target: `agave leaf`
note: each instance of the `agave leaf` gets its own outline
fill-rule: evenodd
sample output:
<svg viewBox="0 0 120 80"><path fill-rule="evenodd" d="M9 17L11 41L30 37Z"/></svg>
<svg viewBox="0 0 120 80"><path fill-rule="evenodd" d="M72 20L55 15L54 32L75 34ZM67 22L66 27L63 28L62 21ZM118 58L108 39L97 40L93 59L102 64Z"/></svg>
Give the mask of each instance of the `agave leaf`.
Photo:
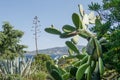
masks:
<svg viewBox="0 0 120 80"><path fill-rule="evenodd" d="M61 35L61 32L59 30L52 27L48 27L50 28L45 28L45 31L49 33L57 35Z"/></svg>
<svg viewBox="0 0 120 80"><path fill-rule="evenodd" d="M73 13L72 15L72 19L73 23L77 29L82 29L82 23L78 14L77 13Z"/></svg>
<svg viewBox="0 0 120 80"><path fill-rule="evenodd" d="M64 25L62 28L63 31L68 33L71 32L72 32L76 30L75 27L74 27L70 25Z"/></svg>
<svg viewBox="0 0 120 80"><path fill-rule="evenodd" d="M70 41L66 41L66 45L72 50L76 53L79 54L80 54L80 53L76 46Z"/></svg>

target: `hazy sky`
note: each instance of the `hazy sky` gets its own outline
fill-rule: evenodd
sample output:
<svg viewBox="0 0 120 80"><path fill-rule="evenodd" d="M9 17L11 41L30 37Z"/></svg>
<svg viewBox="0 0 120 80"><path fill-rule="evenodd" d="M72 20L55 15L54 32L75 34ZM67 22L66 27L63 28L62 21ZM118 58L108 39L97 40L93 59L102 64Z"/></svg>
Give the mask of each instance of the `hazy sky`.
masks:
<svg viewBox="0 0 120 80"><path fill-rule="evenodd" d="M62 26L66 24L70 24L73 25L72 21L71 16L73 12L77 12L78 14L78 4L82 4L86 12L90 12L88 10L88 4L89 4L93 1L93 2L97 2L100 3L101 1L102 0L0 0L0 26L2 26L3 22L3 21L7 21L11 23L14 27L16 29L22 30L24 33L24 35L22 39L21 38L21 43L27 45L29 51L35 50L35 43L33 33L31 30L33 25L33 18L36 16L38 16L40 21L40 27L41 33L39 33L38 43L38 47L39 49L43 49L55 47L65 46L65 41L68 39L60 39L58 36L46 33L44 30L45 28L51 26L49 25L54 24L56 28L60 29L61 31ZM80 45L86 45L87 41L83 39L80 38L79 46ZM1 31L1 27L0 29Z"/></svg>

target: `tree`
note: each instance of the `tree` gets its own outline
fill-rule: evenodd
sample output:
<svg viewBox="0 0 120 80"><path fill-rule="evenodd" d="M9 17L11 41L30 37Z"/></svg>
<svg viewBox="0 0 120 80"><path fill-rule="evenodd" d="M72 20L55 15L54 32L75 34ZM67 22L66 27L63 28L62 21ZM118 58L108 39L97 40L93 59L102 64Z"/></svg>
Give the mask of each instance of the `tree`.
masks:
<svg viewBox="0 0 120 80"><path fill-rule="evenodd" d="M105 53L104 56L104 62L107 64L109 64L109 68L111 68L117 70L120 74L120 41L119 43L120 39L119 41L120 37L120 8L119 3L120 5L120 0L103 0L103 4L101 5L97 3L91 3L93 4L89 5L89 9L94 11L97 12L100 17L101 17L103 23L104 21L104 24L108 24L108 23L110 24L103 27L101 25L100 27L96 26L93 27L92 30L94 32L98 35L106 30L106 31L102 37L104 37L106 39L107 43L103 45L105 46L104 47L107 49L103 52Z"/></svg>
<svg viewBox="0 0 120 80"><path fill-rule="evenodd" d="M16 56L21 55L25 52L24 49L25 48L27 47L24 45L22 45L18 42L20 42L20 38L22 37L24 33L22 31L13 29L13 26L11 25L7 22L5 22L2 27L2 29L4 30L0 31L0 58L10 59L14 59Z"/></svg>

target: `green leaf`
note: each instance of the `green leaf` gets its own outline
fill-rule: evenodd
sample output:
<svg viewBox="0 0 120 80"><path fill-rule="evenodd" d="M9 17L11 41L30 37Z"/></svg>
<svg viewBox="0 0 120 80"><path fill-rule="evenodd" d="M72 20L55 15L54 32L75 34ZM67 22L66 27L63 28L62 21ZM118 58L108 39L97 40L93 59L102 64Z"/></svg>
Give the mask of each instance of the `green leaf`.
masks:
<svg viewBox="0 0 120 80"><path fill-rule="evenodd" d="M81 80L85 72L89 65L86 63L82 65L78 68L76 75L76 80Z"/></svg>
<svg viewBox="0 0 120 80"><path fill-rule="evenodd" d="M77 29L82 29L82 25L79 15L77 13L73 13L72 15L72 19L73 23Z"/></svg>
<svg viewBox="0 0 120 80"><path fill-rule="evenodd" d="M90 38L90 39L87 45L86 50L89 55L90 55L94 54L95 48L95 43L93 38Z"/></svg>
<svg viewBox="0 0 120 80"><path fill-rule="evenodd" d="M91 61L91 73L93 73L95 69L96 66L96 62L95 61Z"/></svg>
<svg viewBox="0 0 120 80"><path fill-rule="evenodd" d="M91 73L91 69L90 65L87 69L87 80L91 80L91 75L92 77Z"/></svg>
<svg viewBox="0 0 120 80"><path fill-rule="evenodd" d="M98 64L99 62L99 67L100 75L102 76L104 72L104 67L103 62L100 56L98 62L99 60Z"/></svg>
<svg viewBox="0 0 120 80"><path fill-rule="evenodd" d="M97 18L95 21L95 25L98 26L102 26L102 24L100 20L100 19Z"/></svg>
<svg viewBox="0 0 120 80"><path fill-rule="evenodd" d="M81 61L81 65L87 62L88 60L88 55L86 55Z"/></svg>
<svg viewBox="0 0 120 80"><path fill-rule="evenodd" d="M66 72L63 76L62 74L63 79L65 80L69 80L70 74Z"/></svg>
<svg viewBox="0 0 120 80"><path fill-rule="evenodd" d="M96 47L96 52L99 58L102 54L102 49L100 44L98 40L96 39L94 39Z"/></svg>
<svg viewBox="0 0 120 80"><path fill-rule="evenodd" d="M76 58L80 60L84 58L86 55L85 55L79 54L81 55L72 55L65 58L67 59L71 59Z"/></svg>
<svg viewBox="0 0 120 80"><path fill-rule="evenodd" d="M59 72L59 70L55 65L51 65L51 69L54 69Z"/></svg>
<svg viewBox="0 0 120 80"><path fill-rule="evenodd" d="M80 53L76 46L71 42L70 41L66 41L66 45L72 50L76 53L79 54Z"/></svg>
<svg viewBox="0 0 120 80"><path fill-rule="evenodd" d="M50 28L45 28L45 31L49 33L57 35L61 35L61 32L58 30L52 27L48 27Z"/></svg>
<svg viewBox="0 0 120 80"><path fill-rule="evenodd" d="M75 27L74 27L70 25L64 25L62 28L63 31L66 32L72 32L76 30Z"/></svg>
<svg viewBox="0 0 120 80"><path fill-rule="evenodd" d="M51 76L56 80L63 80L63 79L59 72L54 69L51 71Z"/></svg>

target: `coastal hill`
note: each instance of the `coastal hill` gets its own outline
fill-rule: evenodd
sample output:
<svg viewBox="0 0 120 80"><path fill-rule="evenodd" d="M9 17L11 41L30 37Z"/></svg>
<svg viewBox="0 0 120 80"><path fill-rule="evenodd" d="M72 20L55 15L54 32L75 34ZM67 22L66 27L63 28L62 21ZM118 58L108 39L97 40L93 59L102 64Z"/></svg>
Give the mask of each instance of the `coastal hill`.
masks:
<svg viewBox="0 0 120 80"><path fill-rule="evenodd" d="M51 48L39 50L39 53L42 54L47 54L51 56L52 57L60 56L63 55L67 55L68 53L68 47L53 47L55 48ZM27 52L26 55L36 55L36 52L34 51L29 51L31 52ZM81 49L85 46L78 45L80 46L77 46L80 51L81 51Z"/></svg>

